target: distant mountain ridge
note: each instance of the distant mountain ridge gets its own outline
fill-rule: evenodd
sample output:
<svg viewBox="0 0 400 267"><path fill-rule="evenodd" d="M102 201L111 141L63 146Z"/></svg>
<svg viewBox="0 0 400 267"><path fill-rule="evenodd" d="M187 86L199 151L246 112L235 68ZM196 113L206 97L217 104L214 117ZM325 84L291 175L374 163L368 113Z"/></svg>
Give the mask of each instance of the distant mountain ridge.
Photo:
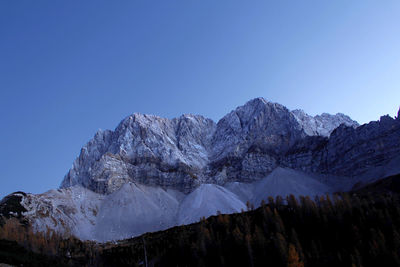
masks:
<svg viewBox="0 0 400 267"><path fill-rule="evenodd" d="M331 133L331 132L342 124L344 124L347 126L354 126L356 127L360 125L348 116L342 113L338 113L333 115L326 113L322 113L321 115L311 116L307 114L302 110L297 109L292 111L298 121L302 127L306 134L311 136L316 135L328 137Z"/></svg>
<svg viewBox="0 0 400 267"><path fill-rule="evenodd" d="M296 196L307 195L312 196L350 190L356 187L373 182L377 179L400 173L400 119L383 116L380 120L359 126L357 122L340 113L334 115L324 114L312 117L299 110L291 111L279 104L269 102L262 98L256 98L230 112L216 123L202 116L186 114L174 119L167 119L152 115L134 114L121 121L115 130L99 131L82 149L79 156L63 180L60 189L46 192L38 195L21 193L11 195L0 204L0 210L8 213L0 216L6 218L13 216L28 222L38 231L46 231L47 227L60 233L71 234L83 239L92 239L100 241L126 238L147 232L165 229L176 225L187 224L217 213L234 213L246 208L246 201L257 206L269 196L292 194Z"/></svg>

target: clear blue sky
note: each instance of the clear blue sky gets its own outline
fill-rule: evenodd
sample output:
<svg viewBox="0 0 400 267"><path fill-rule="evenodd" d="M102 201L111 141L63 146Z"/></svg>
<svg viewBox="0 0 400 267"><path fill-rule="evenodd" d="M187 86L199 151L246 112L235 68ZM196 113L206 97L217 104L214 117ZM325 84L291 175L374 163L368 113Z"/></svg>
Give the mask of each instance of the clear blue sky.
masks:
<svg viewBox="0 0 400 267"><path fill-rule="evenodd" d="M82 147L99 129L113 129L123 117L134 112L148 113L170 118L185 113L201 114L217 121L225 114L250 99L259 96L284 105L291 109L300 108L311 114L343 112L362 123L378 119L380 115L397 113L400 101L400 1L217 1L133 1L23 1L1 0L0 5L0 180L0 197L17 190L39 193L58 186Z"/></svg>

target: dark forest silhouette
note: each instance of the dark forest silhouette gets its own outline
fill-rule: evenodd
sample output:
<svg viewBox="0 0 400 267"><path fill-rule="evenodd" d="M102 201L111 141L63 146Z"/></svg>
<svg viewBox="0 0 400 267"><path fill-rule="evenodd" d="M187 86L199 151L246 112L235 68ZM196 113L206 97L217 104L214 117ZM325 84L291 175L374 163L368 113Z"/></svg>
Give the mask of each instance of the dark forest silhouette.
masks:
<svg viewBox="0 0 400 267"><path fill-rule="evenodd" d="M356 192L336 194L332 197L324 196L313 199L306 197L295 198L294 196L270 198L258 208L235 214L218 214L207 219L202 218L199 223L171 228L165 231L144 234L140 237L103 244L84 242L72 237L67 238L60 236L49 230L45 233L34 233L28 225L15 218L3 220L0 230L0 262L30 265L50 264L55 262L60 265L129 266L144 266L145 262L144 251L149 266L318 266L400 266L400 236L398 231L400 226L399 184L400 176L395 176L364 188Z"/></svg>

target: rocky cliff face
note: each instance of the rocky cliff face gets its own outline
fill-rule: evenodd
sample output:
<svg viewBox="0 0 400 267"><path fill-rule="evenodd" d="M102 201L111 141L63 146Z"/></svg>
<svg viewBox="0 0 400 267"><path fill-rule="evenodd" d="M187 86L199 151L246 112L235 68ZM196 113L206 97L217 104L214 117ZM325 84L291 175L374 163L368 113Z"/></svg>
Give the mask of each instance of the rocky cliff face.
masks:
<svg viewBox="0 0 400 267"><path fill-rule="evenodd" d="M400 120L392 118L388 116L382 116L379 121L374 121L356 128L343 124L334 130L329 138L323 137L312 136L302 139L287 152L282 160L282 165L309 172L327 173L351 177L362 175L374 168L387 165L391 161L397 158L400 154Z"/></svg>
<svg viewBox="0 0 400 267"><path fill-rule="evenodd" d="M82 148L80 155L75 161L72 168L63 180L61 187L73 186L78 184L100 193L111 193L126 183L133 180L146 184L173 187L185 192L199 184L202 179L203 170L208 162L208 156L211 139L216 127L214 122L201 116L185 115L171 120L150 115L133 114L122 121L114 131L99 131L91 141Z"/></svg>
<svg viewBox="0 0 400 267"><path fill-rule="evenodd" d="M265 99L259 98L247 102L244 106L239 107L224 117L218 122L216 130L212 140L213 149L210 160L208 176L212 178L217 184L222 184L228 181L244 181L248 182L257 180L269 173L278 166L278 160L280 155L286 151L298 140L306 136L304 132L292 113L285 107L279 104L267 102Z"/></svg>
<svg viewBox="0 0 400 267"><path fill-rule="evenodd" d="M256 98L239 107L222 118L217 124L201 116L185 115L171 120L150 115L134 114L124 119L114 131L100 131L81 151L72 168L65 177L60 187L64 188L75 185L81 185L97 193L108 194L115 191L128 182L133 181L148 185L155 185L178 190L185 193L189 193L202 183L213 183L221 185L231 181L249 182L258 180L265 176L278 166L284 166L311 172L315 172L354 176L373 166L385 163L399 151L397 123L390 117L383 117L381 121L357 128L358 124L347 116L339 113L335 115L324 114L312 117L299 110L290 111L282 105L269 102L262 98Z"/></svg>

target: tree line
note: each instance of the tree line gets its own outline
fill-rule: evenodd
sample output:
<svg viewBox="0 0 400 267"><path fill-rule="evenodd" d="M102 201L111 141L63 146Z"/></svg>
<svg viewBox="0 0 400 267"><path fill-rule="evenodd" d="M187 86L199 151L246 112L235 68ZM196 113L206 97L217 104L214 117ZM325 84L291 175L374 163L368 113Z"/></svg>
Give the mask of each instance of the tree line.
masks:
<svg viewBox="0 0 400 267"><path fill-rule="evenodd" d="M313 266L400 266L400 236L398 230L400 226L400 217L399 194L352 194L344 193L332 196L323 196L313 199L306 197L297 198L293 196L270 198L255 210L249 205L249 211L230 215L220 214L207 219L203 218L198 223L176 227L163 231L146 234L140 237L124 240L114 243L97 244L93 242L83 242L73 237L60 236L50 230L44 233L33 232L31 227L22 224L16 219L8 219L0 229L0 240L13 240L26 249L58 261L60 265L93 266L142 266L146 263L150 266L288 266L292 267Z"/></svg>

